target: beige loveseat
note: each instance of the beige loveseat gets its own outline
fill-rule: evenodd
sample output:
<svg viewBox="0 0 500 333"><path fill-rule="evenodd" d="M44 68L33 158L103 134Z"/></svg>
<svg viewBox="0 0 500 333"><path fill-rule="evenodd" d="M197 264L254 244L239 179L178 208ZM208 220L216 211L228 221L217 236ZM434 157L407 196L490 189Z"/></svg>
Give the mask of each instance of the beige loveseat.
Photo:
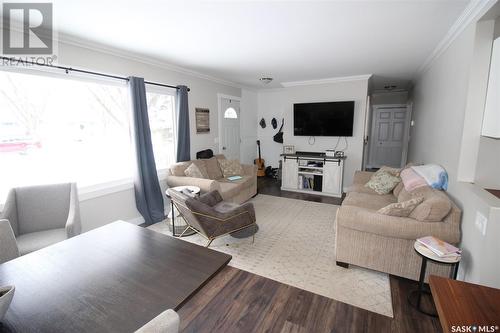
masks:
<svg viewBox="0 0 500 333"><path fill-rule="evenodd" d="M381 195L363 185L369 181L373 173L357 171L354 178L354 184L349 189L346 197L337 213L336 224L336 260L338 265L345 266L351 264L376 270L411 279L418 280L421 263L421 259L416 253L413 247L415 240L420 237L432 235L453 244L457 244L460 239L460 229L461 211L449 198L445 192L426 187L419 188L410 193L405 190L401 182L391 194ZM377 210L389 204L408 200L413 196L423 196L424 200L418 211L414 210L409 217L398 217L379 214ZM432 274L446 276L450 275L450 265L443 265L428 261L427 275ZM443 213L447 215L439 221L433 222L420 221L422 213L437 216Z"/></svg>
<svg viewBox="0 0 500 333"><path fill-rule="evenodd" d="M167 177L167 185L171 187L187 185L196 186L200 187L202 193L207 193L211 191L216 190L220 193L225 201L229 201L240 204L248 200L257 194L257 169L255 165L242 165L243 170L242 179L234 181L230 181L226 178L224 178L221 171L215 168L218 168L217 159L225 159L224 155L217 155L207 160L202 159L176 163L170 166ZM208 178L194 178L185 176L184 171L193 163L200 164L206 167L208 174Z"/></svg>

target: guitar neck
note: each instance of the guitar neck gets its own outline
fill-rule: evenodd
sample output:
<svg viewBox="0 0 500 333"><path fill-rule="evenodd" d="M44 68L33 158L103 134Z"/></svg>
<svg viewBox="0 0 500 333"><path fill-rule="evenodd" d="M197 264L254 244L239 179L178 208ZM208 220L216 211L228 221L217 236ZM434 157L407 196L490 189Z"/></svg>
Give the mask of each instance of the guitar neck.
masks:
<svg viewBox="0 0 500 333"><path fill-rule="evenodd" d="M258 152L259 160L261 160L261 153L260 144L260 140L257 141L258 148Z"/></svg>

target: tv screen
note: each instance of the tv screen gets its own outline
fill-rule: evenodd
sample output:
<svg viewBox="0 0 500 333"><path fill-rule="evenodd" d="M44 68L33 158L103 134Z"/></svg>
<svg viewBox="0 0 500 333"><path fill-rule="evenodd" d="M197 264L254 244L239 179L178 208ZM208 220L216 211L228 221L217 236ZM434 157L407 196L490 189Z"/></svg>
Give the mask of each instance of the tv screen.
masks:
<svg viewBox="0 0 500 333"><path fill-rule="evenodd" d="M294 136L353 136L354 101L342 101L340 102L301 103L294 105Z"/></svg>

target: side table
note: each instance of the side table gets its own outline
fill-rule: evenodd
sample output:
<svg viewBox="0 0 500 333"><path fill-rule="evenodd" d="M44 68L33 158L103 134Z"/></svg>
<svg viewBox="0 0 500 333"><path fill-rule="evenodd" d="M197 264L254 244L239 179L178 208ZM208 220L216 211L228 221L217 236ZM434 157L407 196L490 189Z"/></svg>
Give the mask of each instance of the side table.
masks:
<svg viewBox="0 0 500 333"><path fill-rule="evenodd" d="M430 316L437 317L437 313L424 310L421 307L422 294L432 295L429 289L425 287L425 283L424 283L426 271L427 263L428 260L443 264L454 265L451 278L456 279L459 263L462 257L459 255L452 257L440 257L433 252L425 246L417 241L415 241L414 248L418 255L421 255L422 261L420 272L419 283L418 289L412 291L408 296L408 303L415 308L420 312Z"/></svg>
<svg viewBox="0 0 500 333"><path fill-rule="evenodd" d="M172 199L170 203L171 205L171 210L168 216L171 220L171 231L173 237L177 237L186 229L187 225L185 224L179 224L176 228L175 223L175 217L180 216L179 212L177 210L174 205ZM196 186L178 186L170 189L183 193L184 189L190 191L193 196L199 196L201 189ZM192 235L196 232L189 230L182 235L183 237ZM166 195L169 199L170 197L167 190Z"/></svg>

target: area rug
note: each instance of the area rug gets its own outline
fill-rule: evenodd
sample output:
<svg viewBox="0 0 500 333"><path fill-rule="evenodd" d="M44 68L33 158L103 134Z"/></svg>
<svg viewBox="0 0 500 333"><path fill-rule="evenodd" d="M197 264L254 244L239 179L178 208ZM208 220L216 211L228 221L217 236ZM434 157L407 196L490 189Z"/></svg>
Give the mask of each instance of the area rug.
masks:
<svg viewBox="0 0 500 333"><path fill-rule="evenodd" d="M252 238L238 239L228 235L215 240L209 248L230 254L233 258L229 264L234 267L358 307L391 317L393 316L389 278L387 274L350 265L348 269L338 267L335 263L335 233L334 220L338 206L307 201L264 195L259 195L251 200L254 204L259 230L252 244ZM201 235L192 235L181 239L204 246L207 242ZM153 230L170 235L166 222L161 222L148 227Z"/></svg>

